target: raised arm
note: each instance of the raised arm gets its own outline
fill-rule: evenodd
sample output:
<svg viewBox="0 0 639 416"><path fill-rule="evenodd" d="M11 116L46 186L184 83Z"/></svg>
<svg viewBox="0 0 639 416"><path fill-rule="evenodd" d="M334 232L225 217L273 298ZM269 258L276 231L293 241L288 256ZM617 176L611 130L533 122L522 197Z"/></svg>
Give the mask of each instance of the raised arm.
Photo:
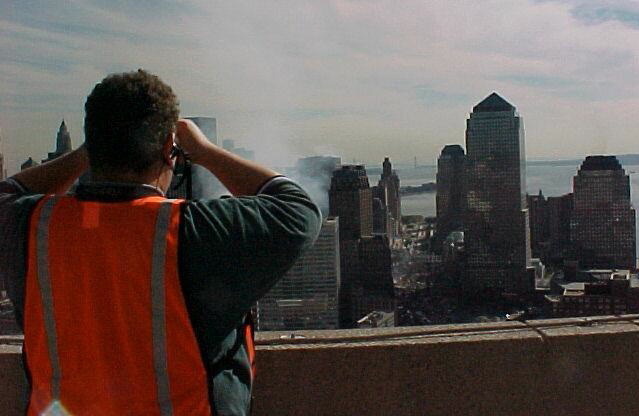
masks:
<svg viewBox="0 0 639 416"><path fill-rule="evenodd" d="M59 157L54 160L18 173L12 177L27 189L29 192L39 194L57 194L66 192L78 177L88 169L88 159L84 145L71 152Z"/></svg>
<svg viewBox="0 0 639 416"><path fill-rule="evenodd" d="M279 175L277 172L254 162L244 159L213 144L209 141L195 123L190 120L182 119L177 122L177 137L178 143L189 156L194 163L201 165L213 173L234 196L255 195L259 188L270 179Z"/></svg>

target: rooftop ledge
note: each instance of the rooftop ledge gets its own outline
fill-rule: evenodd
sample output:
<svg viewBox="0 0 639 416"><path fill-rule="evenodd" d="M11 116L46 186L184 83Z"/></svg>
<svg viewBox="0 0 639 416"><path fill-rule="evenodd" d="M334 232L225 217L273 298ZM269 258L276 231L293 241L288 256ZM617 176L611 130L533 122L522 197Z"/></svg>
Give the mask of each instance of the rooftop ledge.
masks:
<svg viewBox="0 0 639 416"><path fill-rule="evenodd" d="M255 390L254 415L552 415L639 415L639 379L639 315L624 315L493 323L329 331L305 331L283 332L257 333L258 369ZM19 337L0 337L0 407L3 415L20 415L25 386L21 366Z"/></svg>

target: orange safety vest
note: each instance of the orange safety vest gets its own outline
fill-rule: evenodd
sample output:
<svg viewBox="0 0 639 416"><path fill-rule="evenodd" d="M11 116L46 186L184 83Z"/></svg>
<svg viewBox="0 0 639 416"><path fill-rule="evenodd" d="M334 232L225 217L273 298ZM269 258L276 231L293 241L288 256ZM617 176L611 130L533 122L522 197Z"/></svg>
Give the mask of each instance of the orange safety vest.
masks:
<svg viewBox="0 0 639 416"><path fill-rule="evenodd" d="M152 196L125 202L104 202L82 201L70 196L47 196L38 204L31 218L29 239L25 307L25 350L31 385L28 415L211 415L206 374L179 283L177 251L181 201Z"/></svg>

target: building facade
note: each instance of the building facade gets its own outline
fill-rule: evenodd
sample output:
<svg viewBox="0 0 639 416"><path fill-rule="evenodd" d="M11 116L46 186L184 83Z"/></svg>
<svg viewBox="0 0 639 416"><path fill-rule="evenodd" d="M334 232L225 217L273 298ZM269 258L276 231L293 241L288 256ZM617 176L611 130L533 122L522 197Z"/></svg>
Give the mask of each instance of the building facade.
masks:
<svg viewBox="0 0 639 416"><path fill-rule="evenodd" d="M350 315L357 321L373 311L395 312L396 304L392 274L392 258L387 235L375 235L373 236L363 236L359 241L359 272L353 292Z"/></svg>
<svg viewBox="0 0 639 416"><path fill-rule="evenodd" d="M259 331L278 330L331 329L339 329L339 300L340 278L339 233L339 222L337 218L327 218L323 223L319 236L314 245L300 257L294 265L284 276L257 304L257 326Z"/></svg>
<svg viewBox="0 0 639 416"><path fill-rule="evenodd" d="M530 264L530 241L525 189L525 149L523 121L514 107L496 93L492 94L475 106L467 121L466 138L467 161L466 168L466 211L464 217L464 227L466 262L463 283L467 292L489 291L498 294L523 294L532 290L535 286L527 270Z"/></svg>
<svg viewBox="0 0 639 416"><path fill-rule="evenodd" d="M596 268L636 269L636 232L635 211L631 204L630 191L630 179L615 156L587 156L574 179L574 207L570 224L572 244L581 267Z"/></svg>
<svg viewBox="0 0 639 416"><path fill-rule="evenodd" d="M464 181L464 172L466 161L466 156L463 148L459 145L446 145L443 149L438 159L437 166L436 182L437 186L436 201L437 230L434 242L436 251L439 251L443 242L451 232L463 230L463 218L465 206Z"/></svg>
<svg viewBox="0 0 639 416"><path fill-rule="evenodd" d="M546 204L549 250L548 254L544 261L550 263L561 264L563 260L571 257L572 248L570 240L570 225L574 203L573 193L569 193L558 197L548 197Z"/></svg>
<svg viewBox="0 0 639 416"><path fill-rule="evenodd" d="M387 195L387 189L379 186L372 187L373 203L373 234L380 235L393 236L394 222L387 203L388 198Z"/></svg>
<svg viewBox="0 0 639 416"><path fill-rule="evenodd" d="M591 277L588 281L578 282L565 282L561 284L556 284L553 288L554 294L545 296L545 312L547 317L555 318L604 315L623 315L639 312L639 280L636 275L629 270L596 270L583 272L580 274L588 274L597 275L597 278Z"/></svg>
<svg viewBox="0 0 639 416"><path fill-rule="evenodd" d="M388 237L392 239L400 235L401 233L401 207L400 184L400 180L395 170L392 169L392 164L389 158L385 156L382 166L382 174L377 186L386 190L386 201L382 202L388 207L388 211L390 215L390 220L389 228L391 231Z"/></svg>
<svg viewBox="0 0 639 416"><path fill-rule="evenodd" d="M329 216L340 218L340 240L357 240L363 236L372 236L373 226L372 203L372 193L364 165L344 165L333 172L329 193Z"/></svg>
<svg viewBox="0 0 639 416"><path fill-rule="evenodd" d="M331 216L339 217L340 231L340 263L341 277L340 300L340 328L353 328L359 319L373 311L393 312L395 303L391 265L391 255L387 235L373 235L373 199L364 165L344 165L333 172L329 194L329 211Z"/></svg>
<svg viewBox="0 0 639 416"><path fill-rule="evenodd" d="M540 189L538 195L527 195L527 205L529 213L530 234L531 248L532 256L536 258L545 258L549 250L549 243L548 202Z"/></svg>

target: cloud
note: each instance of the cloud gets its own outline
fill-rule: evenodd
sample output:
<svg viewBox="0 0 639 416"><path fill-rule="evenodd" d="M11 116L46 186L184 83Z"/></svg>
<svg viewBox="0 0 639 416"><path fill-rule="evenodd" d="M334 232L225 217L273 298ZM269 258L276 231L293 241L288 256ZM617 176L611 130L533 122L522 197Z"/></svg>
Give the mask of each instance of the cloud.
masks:
<svg viewBox="0 0 639 416"><path fill-rule="evenodd" d="M639 29L639 5L636 1L626 0L545 0L547 1L559 1L571 5L571 15L580 21L589 24L599 24L607 22L617 22L628 26L635 29Z"/></svg>
<svg viewBox="0 0 639 416"><path fill-rule="evenodd" d="M347 160L376 161L386 154L399 161L411 161L416 153L421 160L434 160L445 143L463 143L465 118L474 105L494 90L508 96L525 118L529 156L579 156L595 150L598 138L605 134L609 151L632 152L638 123L632 115L639 111L639 85L635 81L638 72L639 34L634 23L639 8L629 1L560 0L556 1L488 0L480 2L422 1L283 0L276 3L242 0L231 2L201 0L179 1L122 1L75 0L71 1L14 1L0 7L0 52L4 58L0 64L0 118L7 158L19 161L30 155L38 158L50 149L61 116L68 118L75 144L82 142L82 105L88 92L106 73L143 67L158 74L176 90L184 115L208 115L218 117L220 138L234 138L239 145L256 149L265 161L292 164L292 158L329 150Z"/></svg>

